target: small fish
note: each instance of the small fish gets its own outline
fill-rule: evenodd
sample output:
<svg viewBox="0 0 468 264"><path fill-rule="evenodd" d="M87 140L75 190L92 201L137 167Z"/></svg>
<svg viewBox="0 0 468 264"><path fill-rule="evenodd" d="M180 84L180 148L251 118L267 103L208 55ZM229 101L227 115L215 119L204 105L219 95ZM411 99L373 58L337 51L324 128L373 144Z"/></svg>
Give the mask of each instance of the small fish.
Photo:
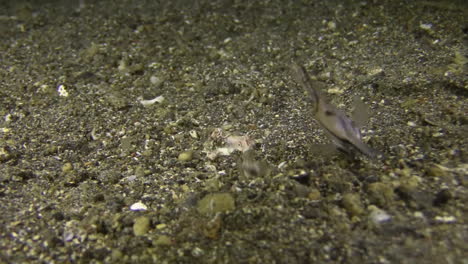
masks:
<svg viewBox="0 0 468 264"><path fill-rule="evenodd" d="M335 145L341 150L349 154L352 154L354 149L355 150L370 157L374 158L380 155L380 153L366 145L362 140L362 137L358 125L351 119L346 116L346 114L327 102L322 94L320 94L319 90L323 83L318 81L312 80L307 73L304 67L294 64L293 65L293 74L295 79L308 93L313 106L313 111L315 118L325 130L327 134L332 140ZM359 117L359 112L365 112L363 104L355 109L355 116ZM362 118L358 118L363 123ZM364 113L361 117L366 115Z"/></svg>

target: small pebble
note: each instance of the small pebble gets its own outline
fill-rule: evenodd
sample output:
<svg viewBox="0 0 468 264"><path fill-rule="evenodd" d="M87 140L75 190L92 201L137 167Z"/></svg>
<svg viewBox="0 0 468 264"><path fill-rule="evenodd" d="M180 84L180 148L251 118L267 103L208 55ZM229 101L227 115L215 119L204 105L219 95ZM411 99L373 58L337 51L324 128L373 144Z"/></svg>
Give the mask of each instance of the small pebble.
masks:
<svg viewBox="0 0 468 264"><path fill-rule="evenodd" d="M133 227L133 229L135 236L139 236L143 235L147 233L150 227L150 220L148 217L144 216L143 216L135 219Z"/></svg>
<svg viewBox="0 0 468 264"><path fill-rule="evenodd" d="M162 235L158 237L157 238L153 243L154 245L161 246L167 246L172 244L172 241L170 237L165 235Z"/></svg>
<svg viewBox="0 0 468 264"><path fill-rule="evenodd" d="M221 212L231 211L235 209L235 204L234 199L231 194L227 193L218 193L214 194L210 194L206 195L203 199L198 202L197 207L198 212L202 214L215 214Z"/></svg>
<svg viewBox="0 0 468 264"><path fill-rule="evenodd" d="M360 199L359 195L350 193L344 195L342 200L343 206L346 210L351 216L356 216L360 215L364 213L364 209L360 200Z"/></svg>
<svg viewBox="0 0 468 264"><path fill-rule="evenodd" d="M387 183L380 182L376 182L368 185L368 194L371 202L379 205L384 207L392 204L394 200L395 196L394 190L391 184Z"/></svg>
<svg viewBox="0 0 468 264"><path fill-rule="evenodd" d="M62 172L67 173L72 171L73 170L73 166L72 163L66 162L68 163L65 163L62 167Z"/></svg>
<svg viewBox="0 0 468 264"><path fill-rule="evenodd" d="M136 202L138 203L135 203L130 206L130 210L135 211L146 211L148 209L146 205L141 202Z"/></svg>
<svg viewBox="0 0 468 264"><path fill-rule="evenodd" d="M388 213L381 209L375 206L372 205L368 208L370 211L369 219L374 223L377 224L388 221L392 218L391 217Z"/></svg>
<svg viewBox="0 0 468 264"><path fill-rule="evenodd" d="M186 151L181 153L180 153L178 157L178 160L184 162L186 162L192 160L193 156L193 151Z"/></svg>
<svg viewBox="0 0 468 264"><path fill-rule="evenodd" d="M322 198L321 195L320 191L316 189L312 189L308 195L308 198L311 200L316 201L321 199Z"/></svg>

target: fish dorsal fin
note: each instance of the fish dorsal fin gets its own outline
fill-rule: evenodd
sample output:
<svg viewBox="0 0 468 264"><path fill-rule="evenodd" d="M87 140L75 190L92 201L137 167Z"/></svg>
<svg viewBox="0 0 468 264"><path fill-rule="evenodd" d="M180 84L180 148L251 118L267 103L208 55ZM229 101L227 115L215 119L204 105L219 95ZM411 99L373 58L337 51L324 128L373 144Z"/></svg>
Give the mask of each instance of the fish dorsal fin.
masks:
<svg viewBox="0 0 468 264"><path fill-rule="evenodd" d="M316 113L317 109L318 111L319 104L326 100L322 94L325 84L322 82L311 78L304 67L297 64L293 63L291 67L292 69L292 75L295 81L303 87L307 91L310 100Z"/></svg>

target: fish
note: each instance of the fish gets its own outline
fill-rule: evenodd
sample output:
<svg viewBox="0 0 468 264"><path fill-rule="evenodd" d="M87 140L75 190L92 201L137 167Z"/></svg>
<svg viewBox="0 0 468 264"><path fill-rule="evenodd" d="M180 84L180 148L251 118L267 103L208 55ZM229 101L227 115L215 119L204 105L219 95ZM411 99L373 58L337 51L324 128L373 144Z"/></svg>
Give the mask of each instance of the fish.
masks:
<svg viewBox="0 0 468 264"><path fill-rule="evenodd" d="M312 80L304 67L294 63L292 66L293 79L307 91L312 107L312 111L315 118L338 149L352 156L356 152L357 152L371 158L375 158L384 156L380 152L370 147L365 143L363 141L359 126L362 125L357 123L364 123L362 116L366 116L363 104L362 104L357 107L353 119L349 118L345 113L327 101L325 97L320 93L320 88L324 86L324 83L316 80ZM352 119L359 120L359 122L352 121L354 120ZM361 116L358 114L362 112Z"/></svg>

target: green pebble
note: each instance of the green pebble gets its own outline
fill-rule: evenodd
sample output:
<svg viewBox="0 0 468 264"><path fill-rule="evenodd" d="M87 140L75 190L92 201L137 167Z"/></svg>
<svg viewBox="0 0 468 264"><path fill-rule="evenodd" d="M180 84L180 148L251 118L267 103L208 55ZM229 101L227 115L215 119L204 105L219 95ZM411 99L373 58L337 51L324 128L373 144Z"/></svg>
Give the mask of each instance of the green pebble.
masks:
<svg viewBox="0 0 468 264"><path fill-rule="evenodd" d="M401 187L405 188L407 191L412 192L416 191L416 188L421 184L419 183L423 180L420 177L416 176L408 176L410 177L405 177L400 181Z"/></svg>
<svg viewBox="0 0 468 264"><path fill-rule="evenodd" d="M364 213L364 209L360 200L360 199L359 195L350 193L344 195L342 201L344 209L345 208L349 215L354 216L358 216L363 214Z"/></svg>
<svg viewBox="0 0 468 264"><path fill-rule="evenodd" d="M150 220L149 218L145 216L141 216L141 217L136 218L134 222L133 229L135 236L139 236L143 235L147 233L150 227Z"/></svg>
<svg viewBox="0 0 468 264"><path fill-rule="evenodd" d="M197 205L197 209L199 213L207 215L214 214L221 212L231 211L235 209L235 203L234 199L232 195L228 193L218 193L216 194L209 194L199 201Z"/></svg>
<svg viewBox="0 0 468 264"><path fill-rule="evenodd" d="M119 249L114 249L111 254L111 257L113 261L116 261L122 259L123 255L124 256L122 252L123 251L117 250Z"/></svg>
<svg viewBox="0 0 468 264"><path fill-rule="evenodd" d="M184 162L186 162L192 160L193 156L193 151L186 151L181 153L180 153L178 157L178 160Z"/></svg>
<svg viewBox="0 0 468 264"><path fill-rule="evenodd" d="M65 163L62 167L62 172L67 173L72 171L73 170L73 166L72 163L66 162L68 163Z"/></svg>
<svg viewBox="0 0 468 264"><path fill-rule="evenodd" d="M167 246L172 244L172 241L170 237L165 235L162 235L158 237L157 238L153 243L154 245L161 246Z"/></svg>
<svg viewBox="0 0 468 264"><path fill-rule="evenodd" d="M373 183L368 186L369 197L372 203L374 203L381 207L385 207L388 206L393 203L395 196L393 188L388 182L388 184L380 182L375 182L377 183Z"/></svg>
<svg viewBox="0 0 468 264"><path fill-rule="evenodd" d="M436 178L449 179L451 175L448 172L443 166L437 164L433 164L433 165L426 169L426 173L430 176Z"/></svg>

